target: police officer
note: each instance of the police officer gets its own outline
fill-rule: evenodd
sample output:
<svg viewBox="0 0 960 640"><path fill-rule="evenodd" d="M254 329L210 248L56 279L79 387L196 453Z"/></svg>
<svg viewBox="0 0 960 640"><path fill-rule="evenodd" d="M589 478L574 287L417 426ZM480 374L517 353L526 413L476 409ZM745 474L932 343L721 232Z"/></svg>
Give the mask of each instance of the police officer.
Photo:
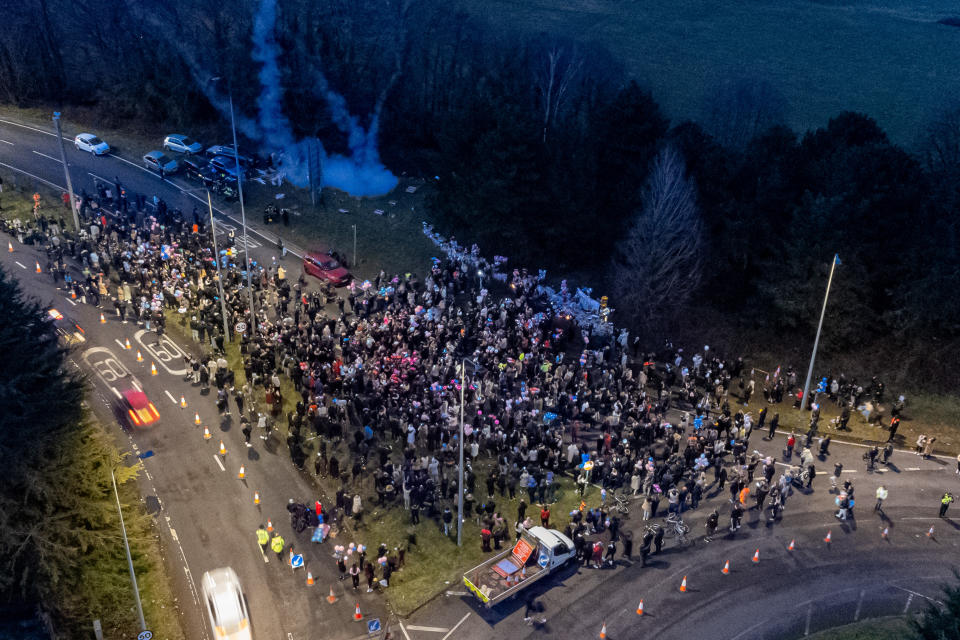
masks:
<svg viewBox="0 0 960 640"><path fill-rule="evenodd" d="M270 543L271 550L276 553L278 560L281 560L283 551L284 550L285 542L278 532L274 532L274 535Z"/></svg>
<svg viewBox="0 0 960 640"><path fill-rule="evenodd" d="M946 492L941 499L941 503L939 513L939 517L944 518L950 503L953 503L954 497L949 492Z"/></svg>
<svg viewBox="0 0 960 640"><path fill-rule="evenodd" d="M261 547L263 552L265 553L270 540L269 534L265 528L263 524L261 524L256 532L258 543Z"/></svg>

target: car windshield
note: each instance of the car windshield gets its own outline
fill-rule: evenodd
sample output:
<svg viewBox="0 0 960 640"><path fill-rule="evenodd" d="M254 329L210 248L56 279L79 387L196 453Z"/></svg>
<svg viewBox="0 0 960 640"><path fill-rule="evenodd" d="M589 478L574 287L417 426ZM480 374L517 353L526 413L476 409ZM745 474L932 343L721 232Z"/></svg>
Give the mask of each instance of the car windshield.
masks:
<svg viewBox="0 0 960 640"><path fill-rule="evenodd" d="M181 140L182 145L187 146L192 146L194 143L194 141L188 137L183 137Z"/></svg>
<svg viewBox="0 0 960 640"><path fill-rule="evenodd" d="M88 143L92 145L99 145L103 143L103 141L97 137L93 136L88 139Z"/></svg>
<svg viewBox="0 0 960 640"><path fill-rule="evenodd" d="M171 159L166 156L161 154L156 157L156 159L159 163L164 165L169 163Z"/></svg>
<svg viewBox="0 0 960 640"><path fill-rule="evenodd" d="M338 261L332 258L328 258L321 261L321 265L325 268L331 270L336 269L340 267Z"/></svg>

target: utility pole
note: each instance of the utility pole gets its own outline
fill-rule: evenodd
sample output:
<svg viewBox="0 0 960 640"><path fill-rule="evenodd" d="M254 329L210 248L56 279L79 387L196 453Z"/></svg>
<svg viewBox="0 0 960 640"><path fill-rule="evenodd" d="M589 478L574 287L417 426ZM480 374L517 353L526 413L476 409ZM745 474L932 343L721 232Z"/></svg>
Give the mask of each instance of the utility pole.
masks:
<svg viewBox="0 0 960 640"><path fill-rule="evenodd" d="M830 271L826 291L819 321L808 370L801 400L801 411L805 410L809 405L808 399L811 382L815 359L822 327L835 268L839 264L841 264L838 254L835 254Z"/></svg>
<svg viewBox="0 0 960 640"><path fill-rule="evenodd" d="M246 276L249 298L251 322L250 329L251 335L255 334L257 327L254 304L254 299L252 283L252 266L249 257L248 249L247 228L245 217L245 208L242 183L243 183L243 177L239 157L239 149L238 145L235 125L234 110L232 98L232 90L229 91L229 101L231 120L231 125L235 158L239 197L241 212L241 219L243 230L244 254L244 259L246 267Z"/></svg>
<svg viewBox="0 0 960 640"><path fill-rule="evenodd" d="M78 234L80 230L80 223L77 211L71 177L66 158L61 126L61 116L60 112L54 112L53 119L56 128L60 151L61 159L65 173L67 187L70 200L69 204L72 214L76 231Z"/></svg>
<svg viewBox="0 0 960 640"><path fill-rule="evenodd" d="M133 565L126 532L114 474L111 468L111 477L120 519L120 523L125 546L129 570L133 587L139 619L141 631L147 630L135 573Z"/></svg>
<svg viewBox="0 0 960 640"><path fill-rule="evenodd" d="M224 338L230 341L231 332L227 317L221 268L219 251L217 246L215 224L213 212L212 201L209 189L206 189L210 222L210 231L213 241L214 255L216 266L220 302L224 334Z"/></svg>
<svg viewBox="0 0 960 640"><path fill-rule="evenodd" d="M353 233L353 262L351 266L356 269L357 263L357 225L353 223L352 227Z"/></svg>
<svg viewBox="0 0 960 640"><path fill-rule="evenodd" d="M461 363L460 398L459 442L459 469L458 492L458 512L457 535L457 543L458 547L462 546L463 503L464 497L464 411L464 398L466 378L466 360L464 359Z"/></svg>

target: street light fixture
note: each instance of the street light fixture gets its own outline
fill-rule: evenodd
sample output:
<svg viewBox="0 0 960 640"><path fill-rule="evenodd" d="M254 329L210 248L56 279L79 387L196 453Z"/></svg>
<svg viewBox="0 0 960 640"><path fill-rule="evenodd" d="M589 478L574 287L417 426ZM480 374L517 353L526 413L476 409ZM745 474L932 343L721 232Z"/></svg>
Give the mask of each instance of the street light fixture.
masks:
<svg viewBox="0 0 960 640"><path fill-rule="evenodd" d="M828 299L836 265L842 264L837 253L836 253L832 262L825 295L813 348L801 400L801 411L805 410L809 405L808 399L815 359L818 347L819 340Z"/></svg>

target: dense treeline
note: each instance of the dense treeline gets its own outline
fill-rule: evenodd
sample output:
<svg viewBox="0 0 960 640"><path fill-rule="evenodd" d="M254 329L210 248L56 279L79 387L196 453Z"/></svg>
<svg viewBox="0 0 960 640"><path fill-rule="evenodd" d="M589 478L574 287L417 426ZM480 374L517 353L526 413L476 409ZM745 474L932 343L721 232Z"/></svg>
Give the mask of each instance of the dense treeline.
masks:
<svg viewBox="0 0 960 640"><path fill-rule="evenodd" d="M314 85L321 70L357 113L368 113L384 98L381 155L393 170L438 177L430 215L440 230L518 263L578 276L610 291L618 266L610 263L623 237L644 246L636 231L652 161L665 146L677 150L685 162L703 232L697 290L685 292L685 304L666 315L619 308L619 320L642 322L646 331L678 326L673 320L722 313L731 326L776 340L807 340L817 317L827 271L834 252L843 260L829 314L828 346L861 349L880 340L926 345L915 353L926 365L941 360L935 350L960 337L960 298L952 294L960 284L960 233L956 215L960 201L960 112L948 113L928 127L928 137L909 152L894 144L867 114L841 113L820 129L799 134L775 123L788 107L766 81L740 78L711 87L715 104L705 124L669 121L652 95L628 79L602 46L537 34L503 34L437 0L393 0L381 3L281 1L277 38L283 48L287 112L300 134L318 134L334 149L343 144ZM87 105L112 120L137 119L185 128L219 121L216 111L202 96L210 93L209 76L227 76L240 106L252 117L258 86L249 48L254 1L224 4L205 0L154 2L27 0L12 10L0 42L0 97L23 105L58 100Z"/></svg>
<svg viewBox="0 0 960 640"><path fill-rule="evenodd" d="M135 484L122 485L136 475L135 468L126 466L104 430L87 419L83 408L84 382L69 371L65 354L38 304L25 298L17 282L0 269L0 351L6 356L0 374L0 466L4 475L0 487L0 612L39 602L58 638L90 638L93 619L100 619L106 637L134 637L139 630L111 478L111 469L115 469L123 498L127 530L147 616L167 637L181 637L176 616L170 617L169 608L159 620L161 607L172 603L150 529L150 519L140 508Z"/></svg>

